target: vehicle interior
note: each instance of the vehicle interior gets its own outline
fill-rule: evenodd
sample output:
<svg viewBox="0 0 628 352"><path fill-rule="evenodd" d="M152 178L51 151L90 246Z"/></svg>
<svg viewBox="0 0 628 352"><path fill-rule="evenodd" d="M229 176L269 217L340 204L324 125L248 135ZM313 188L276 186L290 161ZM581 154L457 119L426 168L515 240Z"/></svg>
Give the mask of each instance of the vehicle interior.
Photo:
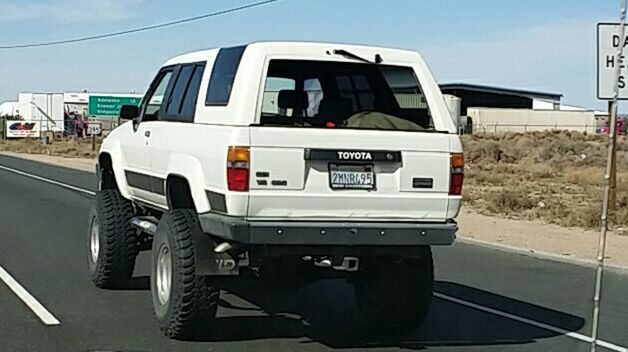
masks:
<svg viewBox="0 0 628 352"><path fill-rule="evenodd" d="M326 61L288 60L271 60L269 67L262 102L261 125L275 126L326 127L426 130L433 129L429 108L412 68L407 67L362 63L351 63ZM354 122L361 118L360 124Z"/></svg>

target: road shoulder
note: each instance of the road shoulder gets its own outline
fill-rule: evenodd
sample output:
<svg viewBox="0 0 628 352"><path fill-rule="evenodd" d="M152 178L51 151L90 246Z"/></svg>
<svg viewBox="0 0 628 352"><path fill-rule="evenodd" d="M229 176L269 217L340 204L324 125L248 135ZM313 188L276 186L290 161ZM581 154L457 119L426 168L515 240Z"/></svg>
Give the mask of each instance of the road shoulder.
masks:
<svg viewBox="0 0 628 352"><path fill-rule="evenodd" d="M97 163L95 159L77 158L72 158L40 154L30 154L4 151L0 151L0 155L3 155L18 158L39 162L56 166L59 166L74 169L82 171L93 172L95 171L95 164Z"/></svg>

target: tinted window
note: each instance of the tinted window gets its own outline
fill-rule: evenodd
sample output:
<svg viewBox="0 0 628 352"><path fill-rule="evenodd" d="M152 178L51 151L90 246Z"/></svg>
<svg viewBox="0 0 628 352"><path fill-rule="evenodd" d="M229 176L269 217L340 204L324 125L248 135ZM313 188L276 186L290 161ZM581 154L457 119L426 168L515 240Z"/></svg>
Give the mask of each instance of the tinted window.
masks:
<svg viewBox="0 0 628 352"><path fill-rule="evenodd" d="M194 116L200 85L202 78L204 70L204 66L196 65L188 86L187 91L184 98L181 110L181 115L188 116Z"/></svg>
<svg viewBox="0 0 628 352"><path fill-rule="evenodd" d="M223 48L218 53L211 73L206 100L206 105L226 105L228 104L232 88L236 74L241 58L246 46L239 46L241 47Z"/></svg>
<svg viewBox="0 0 628 352"><path fill-rule="evenodd" d="M190 78L194 69L194 65L184 65L180 69L171 94L168 101L166 105L166 114L171 115L177 115L180 113L181 105L186 90L190 80Z"/></svg>
<svg viewBox="0 0 628 352"><path fill-rule="evenodd" d="M200 63L195 64L186 64L181 66L168 98L168 102L165 104L166 114L159 118L169 121L193 122L198 93L204 69L204 64Z"/></svg>
<svg viewBox="0 0 628 352"><path fill-rule="evenodd" d="M354 111L369 111L374 110L374 94L368 82L367 78L363 75L354 75L352 76L337 76L336 80L340 94L343 98L351 99Z"/></svg>

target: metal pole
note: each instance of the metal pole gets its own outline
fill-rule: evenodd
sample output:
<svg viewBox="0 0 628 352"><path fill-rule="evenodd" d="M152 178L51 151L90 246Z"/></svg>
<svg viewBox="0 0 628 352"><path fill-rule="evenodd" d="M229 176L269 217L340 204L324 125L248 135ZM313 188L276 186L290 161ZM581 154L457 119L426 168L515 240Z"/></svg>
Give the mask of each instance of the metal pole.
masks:
<svg viewBox="0 0 628 352"><path fill-rule="evenodd" d="M606 164L604 178L602 213L600 219L600 233L597 254L597 259L595 287L593 302L594 305L593 310L591 341L590 352L596 352L599 324L600 304L603 275L606 240L607 228L607 221L611 183L611 176L613 169L613 158L615 146L615 142L617 107L617 100L619 93L618 81L620 73L620 68L619 61L622 55L625 32L626 7L628 6L628 0L620 0L620 19L619 32L620 44L615 55L615 67L614 84L613 88L614 92L610 111L610 115Z"/></svg>
<svg viewBox="0 0 628 352"><path fill-rule="evenodd" d="M616 168L616 148L613 148L613 152L611 158L610 188L609 205L609 210L616 210ZM610 130L611 124L617 125L617 102L617 100L609 101L608 107L609 119L608 117L609 132L609 136L611 135ZM614 145L616 145L617 137L617 130L612 135ZM613 113L615 116L613 117Z"/></svg>

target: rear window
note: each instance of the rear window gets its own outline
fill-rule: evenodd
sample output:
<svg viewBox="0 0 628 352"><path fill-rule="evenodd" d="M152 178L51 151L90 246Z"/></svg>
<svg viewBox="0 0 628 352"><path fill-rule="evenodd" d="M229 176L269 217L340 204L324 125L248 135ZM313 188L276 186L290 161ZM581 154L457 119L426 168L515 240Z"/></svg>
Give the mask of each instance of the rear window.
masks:
<svg viewBox="0 0 628 352"><path fill-rule="evenodd" d="M408 67L355 63L297 60L272 60L269 65L263 94L260 121L261 125L273 126L357 128L413 130L433 130L433 125L428 105L412 68Z"/></svg>

